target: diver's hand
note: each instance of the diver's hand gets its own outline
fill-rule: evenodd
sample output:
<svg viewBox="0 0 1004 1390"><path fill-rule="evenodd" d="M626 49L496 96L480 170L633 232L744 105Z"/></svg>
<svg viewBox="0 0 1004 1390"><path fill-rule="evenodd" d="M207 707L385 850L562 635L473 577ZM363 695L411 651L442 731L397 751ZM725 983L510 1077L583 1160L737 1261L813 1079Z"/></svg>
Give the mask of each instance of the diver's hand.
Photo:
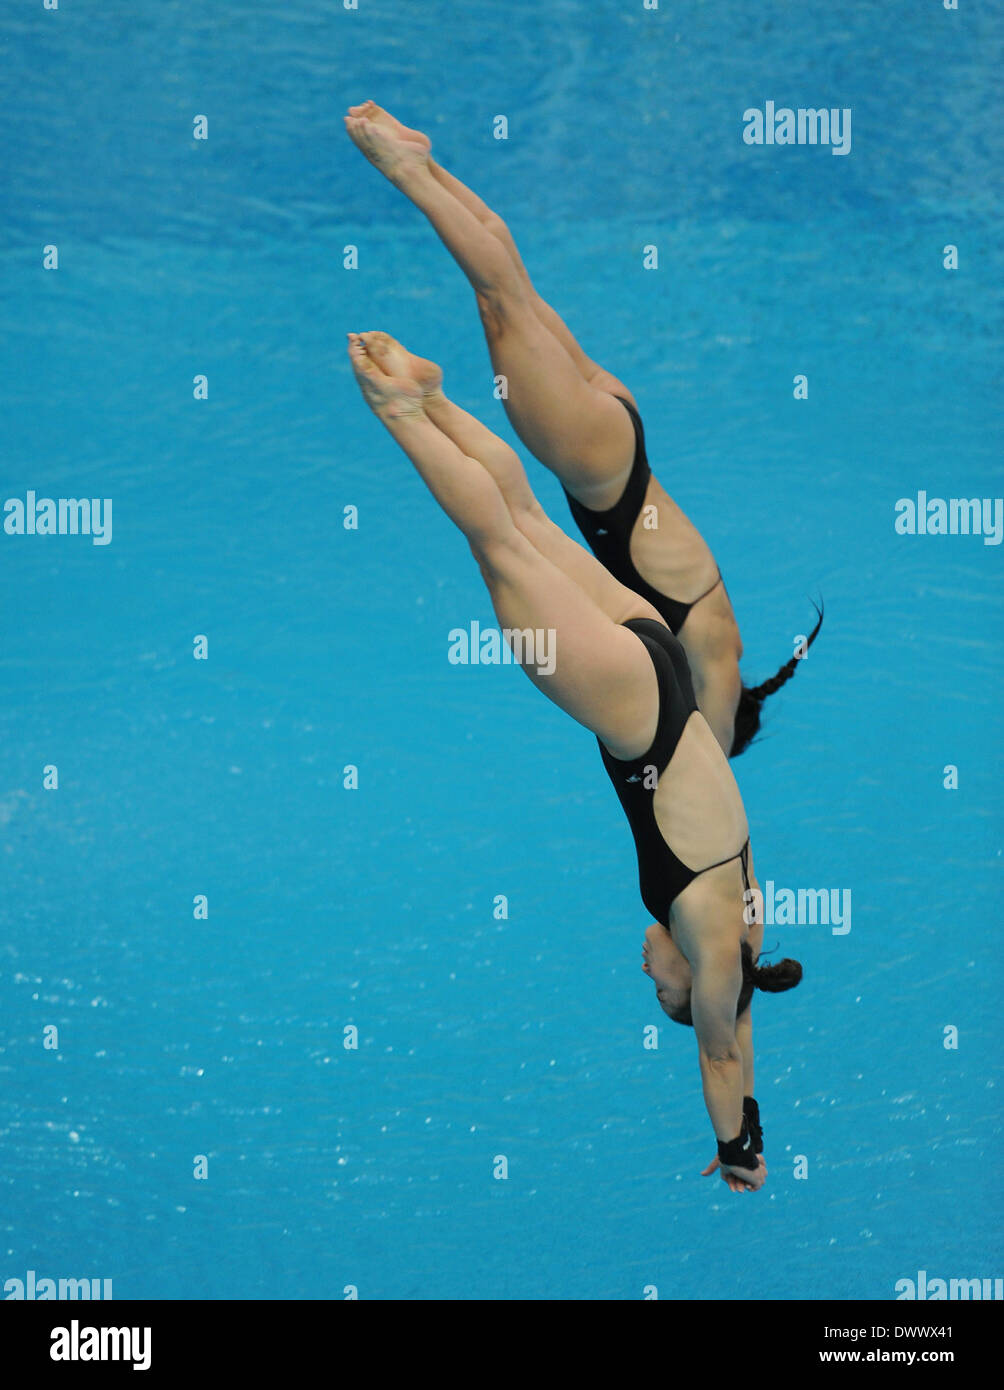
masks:
<svg viewBox="0 0 1004 1390"><path fill-rule="evenodd" d="M721 1167L721 1176L732 1192L740 1192L748 1190L757 1190L764 1185L767 1175L767 1170L763 1156L758 1154L758 1168L755 1174L750 1169L733 1168L721 1165L717 1155L702 1173L701 1176L709 1176Z"/></svg>

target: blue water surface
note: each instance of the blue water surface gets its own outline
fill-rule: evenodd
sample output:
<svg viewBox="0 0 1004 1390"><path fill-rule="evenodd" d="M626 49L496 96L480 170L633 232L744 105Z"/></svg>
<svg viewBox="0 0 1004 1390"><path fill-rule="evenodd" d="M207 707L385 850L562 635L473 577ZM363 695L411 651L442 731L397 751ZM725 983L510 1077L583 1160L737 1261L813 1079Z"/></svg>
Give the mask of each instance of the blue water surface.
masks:
<svg viewBox="0 0 1004 1390"><path fill-rule="evenodd" d="M894 505L901 498L1001 495L1001 14L979 5L693 1L646 10L640 0L374 0L109 3L3 8L2 350L4 397L0 497L112 497L113 540L0 534L0 924L0 1277L111 1277L116 1298L535 1299L892 1299L899 1279L1001 1276L999 1185L1002 549L974 536L898 536ZM643 927L633 846L591 739L510 667L450 665L449 629L495 622L469 549L361 401L344 356L344 333L382 327L443 365L450 394L511 442L469 286L423 218L366 164L343 134L344 108L371 96L431 134L439 158L507 218L540 292L640 401L655 471L713 545L742 627L748 680L772 674L826 599L825 629L791 685L766 705L765 737L736 763L763 882L851 891L852 928L777 927L774 938L806 968L797 992L756 1003L756 1074L771 1178L753 1199L698 1174L715 1152L690 1034L666 1021L640 968ZM852 152L743 144L743 111L765 103L852 108ZM522 451L542 502L571 528L556 481Z"/></svg>

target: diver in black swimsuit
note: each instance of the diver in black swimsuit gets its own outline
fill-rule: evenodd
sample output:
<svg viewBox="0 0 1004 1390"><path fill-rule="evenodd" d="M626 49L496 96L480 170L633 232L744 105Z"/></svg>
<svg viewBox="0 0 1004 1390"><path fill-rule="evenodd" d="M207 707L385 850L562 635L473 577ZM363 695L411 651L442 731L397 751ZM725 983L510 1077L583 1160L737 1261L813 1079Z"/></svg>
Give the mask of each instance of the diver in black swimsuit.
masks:
<svg viewBox="0 0 1004 1390"><path fill-rule="evenodd" d="M437 366L413 356L386 334L350 335L349 355L364 397L469 543L504 633L551 632L554 660L543 667L525 645L517 658L532 682L561 708L594 733L636 839L642 897L682 964L649 967L668 1015L695 1028L705 1103L717 1137L720 1172L734 1192L759 1188L767 1177L754 1094L749 1002L754 988L790 988L801 976L801 967L789 960L769 969L757 965L763 927L749 911L755 881L745 812L729 763L697 705L683 648L648 602L628 589L546 517L513 450L444 396Z"/></svg>
<svg viewBox="0 0 1004 1390"><path fill-rule="evenodd" d="M643 507L651 473L647 458L643 426L639 413L628 399L618 396L630 417L635 433L635 451L630 474L620 498L612 507L602 511L589 510L578 501L563 487L570 511L592 552L618 580L649 601L663 617L674 635L678 636L692 608L722 583L720 571L711 585L693 601L685 603L667 596L648 582L638 571L630 554L631 535Z"/></svg>
<svg viewBox="0 0 1004 1390"><path fill-rule="evenodd" d="M636 759L618 760L600 743L601 756L630 824L637 851L641 897L648 911L661 924L668 928L672 903L698 875L738 858L742 863L745 891L749 891L748 866L749 836L733 853L695 870L689 867L673 852L659 827L654 804L654 792L658 777L669 765L689 719L697 707L685 654L679 641L663 623L640 617L622 624L639 637L651 657L658 683L659 711L655 737L649 748ZM655 769L656 777L646 776L646 769Z"/></svg>
<svg viewBox="0 0 1004 1390"><path fill-rule="evenodd" d="M676 636L680 635L693 608L724 583L719 569L714 581L691 602L682 602L662 592L640 574L631 555L631 541L648 492L651 472L647 457L643 425L636 407L625 397L617 396L630 417L635 432L635 452L630 473L622 493L613 506L601 511L588 509L563 487L572 516L593 553L616 578L652 603ZM750 688L742 685L734 716L733 737L728 756L737 756L744 751L759 730L761 705L766 698L781 688L794 674L800 658L793 657L771 678L758 687ZM815 640L823 622L823 610L819 606L817 623L804 642L806 652Z"/></svg>
<svg viewBox="0 0 1004 1390"><path fill-rule="evenodd" d="M744 685L738 668L743 646L734 613L712 553L696 528L649 471L638 408L624 384L588 357L557 313L536 292L506 224L469 189L431 158L429 137L404 126L372 101L349 109L346 131L367 158L426 215L474 288L496 378L506 384L501 396L509 419L526 447L559 478L593 552L629 587L648 598L683 644L691 669L697 703L727 756L736 756L748 746L759 730L762 702L791 677L820 628L772 678L753 689ZM643 507L653 527L637 523Z"/></svg>

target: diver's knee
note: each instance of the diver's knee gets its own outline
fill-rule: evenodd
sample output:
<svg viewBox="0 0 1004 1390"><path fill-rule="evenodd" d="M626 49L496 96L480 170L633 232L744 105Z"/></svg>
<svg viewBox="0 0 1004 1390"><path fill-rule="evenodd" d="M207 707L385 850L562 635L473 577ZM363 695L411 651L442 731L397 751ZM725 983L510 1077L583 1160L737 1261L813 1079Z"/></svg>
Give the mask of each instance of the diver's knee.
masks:
<svg viewBox="0 0 1004 1390"><path fill-rule="evenodd" d="M504 332L509 316L509 305L506 293L500 287L493 285L479 288L475 292L478 311L486 337L491 341L500 338Z"/></svg>

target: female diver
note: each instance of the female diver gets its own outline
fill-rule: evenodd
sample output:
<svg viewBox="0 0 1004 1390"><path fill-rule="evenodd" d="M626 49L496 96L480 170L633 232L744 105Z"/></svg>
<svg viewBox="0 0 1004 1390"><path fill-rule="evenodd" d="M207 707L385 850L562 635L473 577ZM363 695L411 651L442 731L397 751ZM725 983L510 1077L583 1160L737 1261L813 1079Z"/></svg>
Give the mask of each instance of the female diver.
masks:
<svg viewBox="0 0 1004 1390"><path fill-rule="evenodd" d="M794 656L770 679L754 689L744 686L738 669L743 647L731 604L713 555L698 531L650 472L637 402L625 385L586 356L560 317L535 291L506 224L473 193L431 159L429 137L404 126L372 101L348 109L346 131L363 153L428 219L473 286L495 373L506 378L505 411L522 442L562 483L573 517L594 554L623 585L648 600L684 646L699 707L727 756L739 755L759 731L761 702L791 678L799 661ZM446 426L452 406L435 396L424 407L431 421ZM814 641L822 621L821 609L819 619L805 646Z"/></svg>
<svg viewBox="0 0 1004 1390"><path fill-rule="evenodd" d="M745 811L729 763L697 705L684 650L652 604L626 587L545 515L513 450L473 417L446 399L438 366L412 355L385 333L349 334L349 356L364 397L469 544L489 591L496 615L524 671L542 692L598 737L603 762L629 819L638 855L641 896L656 922L646 933L645 963L668 1017L695 1027L705 1103L718 1141L718 1156L704 1172L720 1171L733 1191L757 1190L767 1177L754 1086L750 1001L754 988L782 990L799 983L801 968L794 960L758 968L763 926L749 909L756 886ZM537 629L552 633L546 670L536 666L529 638Z"/></svg>

